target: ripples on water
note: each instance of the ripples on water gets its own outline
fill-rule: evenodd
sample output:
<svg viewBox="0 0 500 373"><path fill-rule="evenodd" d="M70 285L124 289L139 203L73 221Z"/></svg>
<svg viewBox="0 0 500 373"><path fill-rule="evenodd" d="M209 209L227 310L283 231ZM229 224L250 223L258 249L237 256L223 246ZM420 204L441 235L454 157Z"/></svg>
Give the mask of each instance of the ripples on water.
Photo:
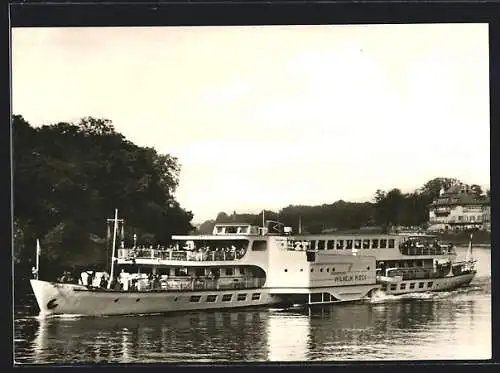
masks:
<svg viewBox="0 0 500 373"><path fill-rule="evenodd" d="M272 308L194 312L179 314L136 316L116 316L93 318L66 317L40 318L36 316L38 309L32 294L25 294L15 302L15 363L53 363L57 364L88 363L230 362L249 361L341 361L352 360L491 359L491 307L490 250L480 249L475 251L480 258L477 276L468 287L449 292L412 294L386 297L372 302L287 310Z"/></svg>

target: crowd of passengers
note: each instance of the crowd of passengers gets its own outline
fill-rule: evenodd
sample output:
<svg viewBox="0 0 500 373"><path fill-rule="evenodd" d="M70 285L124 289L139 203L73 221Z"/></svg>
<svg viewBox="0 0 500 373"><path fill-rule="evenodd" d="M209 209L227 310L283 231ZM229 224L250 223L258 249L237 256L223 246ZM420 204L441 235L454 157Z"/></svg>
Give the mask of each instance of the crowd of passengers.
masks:
<svg viewBox="0 0 500 373"><path fill-rule="evenodd" d="M444 249L445 250L450 251L454 248L452 243L444 244L440 242L436 239L431 242L429 241L423 241L425 242L410 239L402 243L400 246L401 249L413 249L411 248L420 249L435 249L435 251L440 251Z"/></svg>
<svg viewBox="0 0 500 373"><path fill-rule="evenodd" d="M201 276L192 274L190 277L187 273L179 273L179 277L185 277L180 279L170 279L168 275L164 275L149 273L129 273L122 269L118 276L114 277L109 285L110 289L121 291L163 290L171 289L180 290L184 288L203 288L212 285L215 289L218 279L220 278L220 274L217 270L211 271L206 275ZM108 283L110 279L110 275L106 272L98 272L91 270L80 273L78 280L68 271L64 271L57 281L61 283L77 283L92 288L100 288L104 289L108 288ZM244 284L238 279L232 279L231 288L241 288Z"/></svg>
<svg viewBox="0 0 500 373"><path fill-rule="evenodd" d="M232 260L242 258L245 254L246 250L242 247L237 247L234 245L228 245L224 247L212 247L208 245L197 248L196 247L187 245L182 247L170 246L165 247L158 245L155 249L152 245L148 247L144 246L135 247L128 251L128 255L133 258L149 257L153 254L154 257L160 257L166 259L171 257L174 259L181 259L202 261L213 260Z"/></svg>

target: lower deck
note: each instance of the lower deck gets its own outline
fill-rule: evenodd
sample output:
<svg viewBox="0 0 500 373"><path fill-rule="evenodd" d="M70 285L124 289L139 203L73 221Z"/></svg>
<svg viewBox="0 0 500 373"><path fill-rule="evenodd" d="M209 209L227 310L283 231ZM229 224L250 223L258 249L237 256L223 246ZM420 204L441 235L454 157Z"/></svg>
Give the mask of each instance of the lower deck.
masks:
<svg viewBox="0 0 500 373"><path fill-rule="evenodd" d="M452 276L440 278L427 279L397 280L380 276L378 280L381 285L381 290L387 294L397 295L401 294L418 292L441 291L450 290L470 283L475 275L476 271L470 271L472 272L462 274L457 276Z"/></svg>

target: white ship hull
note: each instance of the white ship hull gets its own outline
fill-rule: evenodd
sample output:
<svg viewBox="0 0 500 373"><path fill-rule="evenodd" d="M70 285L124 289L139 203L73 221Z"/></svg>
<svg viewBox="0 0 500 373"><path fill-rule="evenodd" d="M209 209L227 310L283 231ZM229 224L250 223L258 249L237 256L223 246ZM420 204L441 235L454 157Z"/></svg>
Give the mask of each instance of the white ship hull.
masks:
<svg viewBox="0 0 500 373"><path fill-rule="evenodd" d="M74 315L91 316L162 313L178 311L226 308L234 308L277 304L281 302L282 297L269 294L269 289L236 289L232 290L175 292L176 291L140 292L104 290L90 290L83 285L55 283L37 280L31 280L31 284L42 315ZM206 299L210 295L216 295L215 300L211 302ZM245 300L238 300L238 294L246 294ZM231 300L223 300L224 295L231 294ZM193 297L200 297L198 301L193 301Z"/></svg>
<svg viewBox="0 0 500 373"><path fill-rule="evenodd" d="M388 277L380 277L380 283L386 285L386 288L382 290L385 294L397 295L420 292L427 292L446 291L455 289L469 284L477 273L474 271L469 273L460 275L440 278L424 279L400 280Z"/></svg>

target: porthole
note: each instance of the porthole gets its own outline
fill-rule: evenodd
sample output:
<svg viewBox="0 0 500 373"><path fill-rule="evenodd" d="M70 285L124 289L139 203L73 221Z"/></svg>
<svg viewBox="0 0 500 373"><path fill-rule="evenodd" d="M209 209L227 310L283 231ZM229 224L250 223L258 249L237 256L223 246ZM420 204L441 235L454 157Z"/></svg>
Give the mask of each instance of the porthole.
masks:
<svg viewBox="0 0 500 373"><path fill-rule="evenodd" d="M140 298L138 298L137 297L136 302L139 302L140 300Z"/></svg>
<svg viewBox="0 0 500 373"><path fill-rule="evenodd" d="M311 267L310 272L313 272L315 270L312 268Z"/></svg>
<svg viewBox="0 0 500 373"><path fill-rule="evenodd" d="M115 299L114 300L115 303L119 301L119 298L117 298Z"/></svg>
<svg viewBox="0 0 500 373"><path fill-rule="evenodd" d="M284 268L284 272L287 272L289 270L285 269Z"/></svg>
<svg viewBox="0 0 500 373"><path fill-rule="evenodd" d="M320 268L320 272L323 272L323 268Z"/></svg>
<svg viewBox="0 0 500 373"><path fill-rule="evenodd" d="M178 297L176 297L175 296L174 301L177 301L178 299Z"/></svg>
<svg viewBox="0 0 500 373"><path fill-rule="evenodd" d="M327 268L327 272L331 271L329 270L331 269Z"/></svg>
<svg viewBox="0 0 500 373"><path fill-rule="evenodd" d="M370 267L368 265L367 270L370 270Z"/></svg>
<svg viewBox="0 0 500 373"><path fill-rule="evenodd" d="M333 272L335 272L335 268L333 266L332 271Z"/></svg>
<svg viewBox="0 0 500 373"><path fill-rule="evenodd" d="M301 267L300 272L303 272L303 269Z"/></svg>

